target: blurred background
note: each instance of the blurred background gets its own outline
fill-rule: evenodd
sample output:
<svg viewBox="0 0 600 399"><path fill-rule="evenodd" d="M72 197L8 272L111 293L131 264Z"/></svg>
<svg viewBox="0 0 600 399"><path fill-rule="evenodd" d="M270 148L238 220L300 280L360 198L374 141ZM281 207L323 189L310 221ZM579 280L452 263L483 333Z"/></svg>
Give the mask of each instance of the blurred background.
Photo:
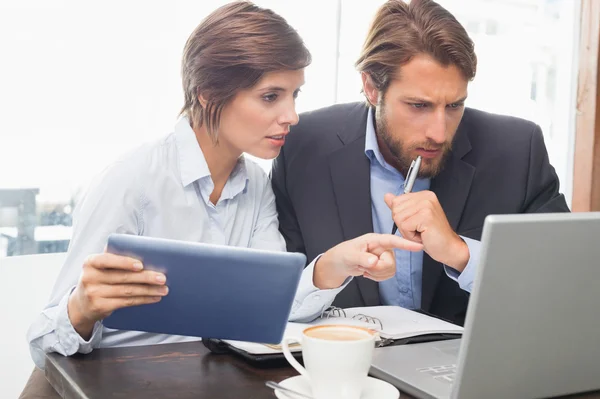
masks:
<svg viewBox="0 0 600 399"><path fill-rule="evenodd" d="M191 32L208 13L226 2L221 0L106 0L102 2L66 0L0 0L0 206L0 257L66 251L71 234L72 212L90 180L115 158L134 147L171 132L182 103L179 64L184 43ZM530 119L542 126L551 160L560 178L562 191L571 204L572 188L580 2L572 0L440 0L464 25L475 42L479 63L477 77L470 86L467 106ZM297 103L300 112L338 103L362 100L359 74L353 68L372 16L383 0L306 0L300 1L256 0L257 4L271 8L287 19L300 32L313 56L313 64L306 70L306 81ZM265 170L269 170L270 162L260 161Z"/></svg>

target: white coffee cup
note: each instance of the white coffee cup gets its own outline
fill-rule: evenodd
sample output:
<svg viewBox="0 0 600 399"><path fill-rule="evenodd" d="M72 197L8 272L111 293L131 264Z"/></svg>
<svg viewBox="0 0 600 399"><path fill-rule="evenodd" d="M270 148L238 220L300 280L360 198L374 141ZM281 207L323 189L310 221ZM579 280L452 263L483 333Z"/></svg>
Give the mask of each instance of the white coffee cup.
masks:
<svg viewBox="0 0 600 399"><path fill-rule="evenodd" d="M373 352L377 335L375 331L360 327L340 325L322 325L310 327L304 330L301 338L293 337L285 338L282 343L283 352L288 362L303 376L308 379L315 399L359 399L365 385L372 360ZM289 345L292 341L301 343L303 360L305 368L300 365L290 352Z"/></svg>

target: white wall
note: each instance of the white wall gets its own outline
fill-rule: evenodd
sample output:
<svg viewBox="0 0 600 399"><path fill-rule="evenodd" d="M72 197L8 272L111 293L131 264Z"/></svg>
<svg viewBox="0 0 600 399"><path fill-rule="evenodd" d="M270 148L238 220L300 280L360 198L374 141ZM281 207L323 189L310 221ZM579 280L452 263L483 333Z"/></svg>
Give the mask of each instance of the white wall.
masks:
<svg viewBox="0 0 600 399"><path fill-rule="evenodd" d="M48 301L52 287L64 260L65 254L48 254L0 258L0 279L2 286L0 293L0 398L17 398L21 392L34 366L30 356L28 345L26 339L26 333L30 324Z"/></svg>
<svg viewBox="0 0 600 399"><path fill-rule="evenodd" d="M229 0L106 0L102 2L84 2L76 0L0 0L0 48L2 52L0 69L0 188L39 187L39 202L67 201L85 187L93 176L97 174L112 160L135 146L166 134L172 130L183 101L180 74L181 53L189 35L205 16ZM334 101L336 27L335 22L336 1L307 0L291 2L276 0L256 0L257 4L270 7L284 15L299 31L313 55L314 62L306 72L306 83L296 103L299 111L326 106Z"/></svg>
<svg viewBox="0 0 600 399"><path fill-rule="evenodd" d="M141 0L90 2L74 0L0 0L0 113L0 188L40 187L39 202L68 201L86 187L88 181L113 159L134 146L168 133L172 127L182 103L182 95L179 70L182 49L189 34L207 14L229 0ZM573 118L579 2L567 0L441 0L471 32L479 60L478 75L471 86L467 105L484 110L529 118L541 125L546 136L551 161L556 167L568 200L571 196ZM254 0L260 5L272 8L288 20L299 32L313 56L313 62L306 72L306 83L296 105L300 112L334 103L361 100L360 80L354 64L373 13L384 0L342 1L338 47L338 0ZM542 74L538 83L539 100L530 100L532 67L536 64L543 70L549 66L556 68L553 80ZM499 28L497 34L487 34L485 27L491 23ZM553 87L554 95L547 94L546 86ZM267 169L271 162L261 162ZM550 10L557 7L556 17Z"/></svg>

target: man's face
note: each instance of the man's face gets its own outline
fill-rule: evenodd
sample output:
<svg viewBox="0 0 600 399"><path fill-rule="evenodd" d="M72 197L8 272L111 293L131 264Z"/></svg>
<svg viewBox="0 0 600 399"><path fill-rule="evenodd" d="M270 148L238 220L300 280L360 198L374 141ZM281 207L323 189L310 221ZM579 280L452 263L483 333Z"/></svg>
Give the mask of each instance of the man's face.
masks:
<svg viewBox="0 0 600 399"><path fill-rule="evenodd" d="M422 159L419 177L431 178L439 173L451 149L452 141L464 112L464 102L467 96L467 81L456 66L452 65L445 67L427 55L418 55L400 68L400 74L392 79L386 92L381 94L374 86L369 76L363 73L363 89L372 104L376 104L375 124L379 146L385 160L405 175L412 161L420 155Z"/></svg>

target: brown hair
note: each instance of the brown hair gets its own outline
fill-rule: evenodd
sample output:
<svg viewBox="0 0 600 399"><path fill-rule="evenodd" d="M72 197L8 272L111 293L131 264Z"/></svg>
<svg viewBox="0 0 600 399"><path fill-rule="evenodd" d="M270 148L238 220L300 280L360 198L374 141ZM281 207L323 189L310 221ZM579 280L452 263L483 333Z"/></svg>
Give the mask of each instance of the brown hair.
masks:
<svg viewBox="0 0 600 399"><path fill-rule="evenodd" d="M220 7L203 20L188 38L184 49L181 70L185 102L180 114L188 117L193 128L205 124L210 137L216 142L221 113L224 107L239 91L254 86L266 72L282 70L296 70L309 66L312 57L297 32L280 16L268 9L261 8L248 1L237 1ZM200 94L206 102L204 109L198 98Z"/></svg>
<svg viewBox="0 0 600 399"><path fill-rule="evenodd" d="M432 0L413 0L408 4L401 0L389 0L379 8L371 25L356 66L360 72L366 72L371 78L376 88L384 94L393 78L398 77L399 67L410 61L412 57L421 54L429 55L444 66L455 65L467 80L471 80L475 77L477 60L474 50L474 44L463 27L451 13Z"/></svg>

